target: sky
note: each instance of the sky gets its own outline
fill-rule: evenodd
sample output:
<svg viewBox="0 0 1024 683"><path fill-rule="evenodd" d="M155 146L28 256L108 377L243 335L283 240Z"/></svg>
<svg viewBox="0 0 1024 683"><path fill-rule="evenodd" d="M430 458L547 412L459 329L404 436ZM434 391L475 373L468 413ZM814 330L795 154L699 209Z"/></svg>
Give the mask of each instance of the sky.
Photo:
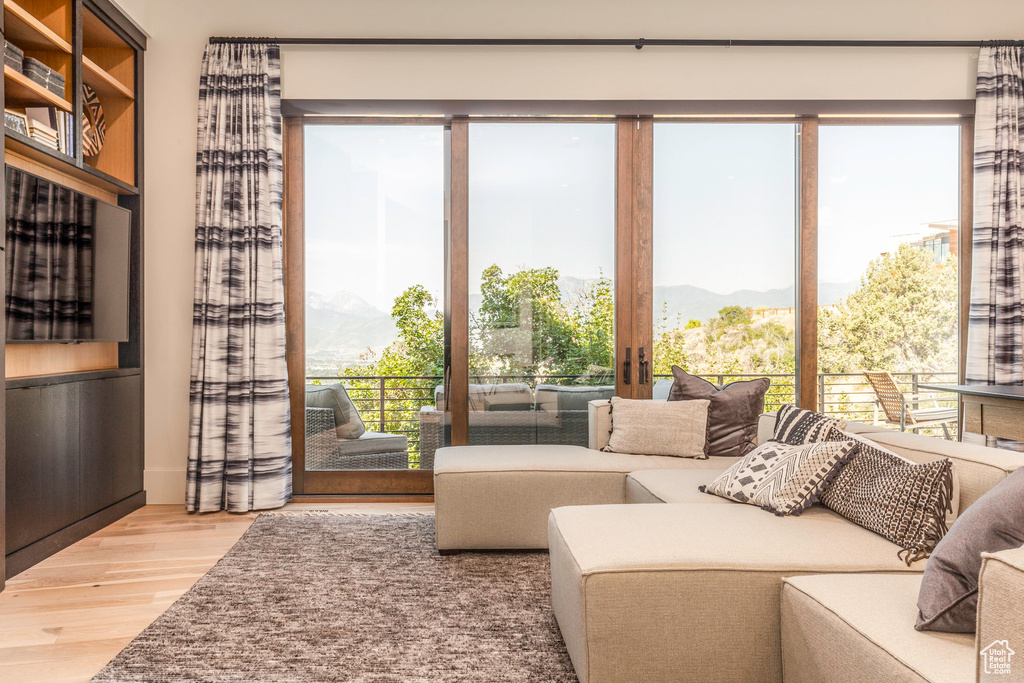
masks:
<svg viewBox="0 0 1024 683"><path fill-rule="evenodd" d="M655 286L690 284L722 294L742 289L764 290L792 286L796 220L796 125L719 123L655 123L654 198ZM443 279L444 152L441 126L307 126L306 131L306 289L326 295L342 290L355 293L382 311L389 311L394 298L411 284L422 284L439 296ZM613 123L474 123L470 125L470 286L477 288L481 269L495 263L507 272L523 267L555 266L562 275L589 278L613 274L615 128ZM820 126L819 135L819 280L844 283L858 279L870 260L902 240L916 238L926 224L954 219L958 216L958 127L942 126Z"/></svg>

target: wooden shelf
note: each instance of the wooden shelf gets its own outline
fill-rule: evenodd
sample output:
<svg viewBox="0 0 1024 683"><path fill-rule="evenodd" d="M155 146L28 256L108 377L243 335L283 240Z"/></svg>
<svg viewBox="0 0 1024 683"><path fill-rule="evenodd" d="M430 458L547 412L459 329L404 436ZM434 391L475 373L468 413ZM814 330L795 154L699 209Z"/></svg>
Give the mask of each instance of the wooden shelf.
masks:
<svg viewBox="0 0 1024 683"><path fill-rule="evenodd" d="M4 69L5 88L4 92L6 106L31 106L56 107L70 113L72 109L71 103L58 95L52 92L5 64Z"/></svg>
<svg viewBox="0 0 1024 683"><path fill-rule="evenodd" d="M84 70L83 79L100 97L107 96L119 96L134 99L133 91L100 67L90 59L83 55L82 59Z"/></svg>
<svg viewBox="0 0 1024 683"><path fill-rule="evenodd" d="M47 147L28 137L6 128L5 133L5 146L7 150L55 169L112 194L121 195L138 195L138 188L86 164L79 165L74 158Z"/></svg>
<svg viewBox="0 0 1024 683"><path fill-rule="evenodd" d="M23 50L56 50L69 54L73 53L71 44L13 0L3 0L4 12L5 36L8 41Z"/></svg>

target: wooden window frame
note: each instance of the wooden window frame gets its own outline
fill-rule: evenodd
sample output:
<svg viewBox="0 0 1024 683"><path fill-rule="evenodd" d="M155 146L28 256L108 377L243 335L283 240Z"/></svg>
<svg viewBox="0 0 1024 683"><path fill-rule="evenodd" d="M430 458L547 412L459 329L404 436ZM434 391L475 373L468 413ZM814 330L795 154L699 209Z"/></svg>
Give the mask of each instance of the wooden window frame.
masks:
<svg viewBox="0 0 1024 683"><path fill-rule="evenodd" d="M927 102L921 105L922 116L900 114L889 116L774 115L762 116L713 115L461 116L303 116L284 119L284 236L285 290L289 384L291 395L293 458L293 489L296 497L346 495L388 500L433 495L432 472L416 470L305 471L304 464L304 296L304 125L412 125L445 126L446 132L445 264L446 392L451 446L468 444L469 327L468 322L468 243L469 125L478 122L616 123L615 313L616 395L633 398L650 398L654 380L638 383L638 348L645 347L648 361L653 361L653 126L655 122L704 123L790 123L798 126L797 159L797 225L794 232L796 303L796 401L802 407L813 410L818 406L817 357L818 133L821 126L844 125L959 125L960 131L958 370L962 382L965 365L972 254L974 116L970 115L936 116ZM630 348L633 381L626 385L622 365Z"/></svg>

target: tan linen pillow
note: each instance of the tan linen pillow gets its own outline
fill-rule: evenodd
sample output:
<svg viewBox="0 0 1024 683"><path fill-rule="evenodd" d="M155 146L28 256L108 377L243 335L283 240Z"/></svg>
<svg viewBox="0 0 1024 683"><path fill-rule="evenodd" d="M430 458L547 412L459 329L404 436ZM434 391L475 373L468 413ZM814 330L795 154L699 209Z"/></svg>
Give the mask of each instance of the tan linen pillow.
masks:
<svg viewBox="0 0 1024 683"><path fill-rule="evenodd" d="M614 396L611 400L611 417L612 427L608 444L603 450L608 452L681 457L707 459L707 418L710 401L706 399L668 402L626 399Z"/></svg>

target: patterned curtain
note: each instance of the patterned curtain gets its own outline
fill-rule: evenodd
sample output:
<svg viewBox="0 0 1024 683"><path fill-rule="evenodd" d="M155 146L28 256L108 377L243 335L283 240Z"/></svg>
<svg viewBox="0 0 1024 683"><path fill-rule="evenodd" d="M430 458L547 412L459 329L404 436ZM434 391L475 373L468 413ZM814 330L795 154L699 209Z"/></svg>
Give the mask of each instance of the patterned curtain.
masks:
<svg viewBox="0 0 1024 683"><path fill-rule="evenodd" d="M280 507L291 497L291 446L289 401L285 355L285 331L282 262L282 173L279 47L265 44L208 44L201 69L198 128L195 292L194 296L187 510L204 512L223 509L234 512Z"/></svg>
<svg viewBox="0 0 1024 683"><path fill-rule="evenodd" d="M95 201L71 190L10 168L6 185L7 217L6 246L6 339L11 340L74 340L91 339L93 335L93 301L94 279L93 219L95 212Z"/></svg>
<svg viewBox="0 0 1024 683"><path fill-rule="evenodd" d="M1019 41L990 43L981 49L977 80L975 128L973 258L966 378L969 384L1024 384L1024 234L1022 206L1024 183L1024 49ZM1024 444L989 437L985 440L991 445L1020 449Z"/></svg>
<svg viewBox="0 0 1024 683"><path fill-rule="evenodd" d="M1022 205L1024 181L1024 49L1019 42L982 47L977 78L974 173L974 222L972 287L970 308L967 376L968 382L994 384L1024 383L1024 235Z"/></svg>

